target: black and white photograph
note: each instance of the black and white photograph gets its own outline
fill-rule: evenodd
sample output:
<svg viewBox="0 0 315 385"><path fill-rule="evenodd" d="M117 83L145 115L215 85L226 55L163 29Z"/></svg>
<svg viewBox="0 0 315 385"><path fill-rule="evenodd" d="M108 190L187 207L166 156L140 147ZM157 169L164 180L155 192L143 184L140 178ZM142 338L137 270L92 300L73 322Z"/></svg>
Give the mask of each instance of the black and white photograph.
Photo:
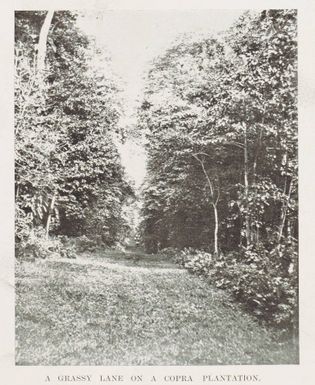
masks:
<svg viewBox="0 0 315 385"><path fill-rule="evenodd" d="M15 9L14 19L15 281L15 366L159 366L298 365L300 361L299 295L298 98L298 10L291 8L231 9L40 9Z"/></svg>

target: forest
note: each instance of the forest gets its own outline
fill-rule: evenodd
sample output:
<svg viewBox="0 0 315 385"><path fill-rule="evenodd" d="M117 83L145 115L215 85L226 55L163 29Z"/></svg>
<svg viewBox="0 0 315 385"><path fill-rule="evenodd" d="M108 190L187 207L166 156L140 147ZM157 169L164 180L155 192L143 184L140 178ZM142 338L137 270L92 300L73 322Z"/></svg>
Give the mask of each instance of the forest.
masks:
<svg viewBox="0 0 315 385"><path fill-rule="evenodd" d="M25 253L25 248L34 252L45 253L45 248L59 246L44 244L50 239L50 235L72 237L86 236L96 242L102 242L111 245L118 241L124 232L126 224L122 216L122 206L126 200L134 195L133 188L125 177L116 143L124 135L117 123L122 112L118 87L108 65L104 59L96 66L91 64L92 58L98 55L96 47L75 25L76 16L69 12L56 12L45 17L45 12L16 12L15 47L15 101L16 165L15 169L16 219L16 244L19 252ZM52 29L48 35L48 27ZM52 20L46 20L50 16Z"/></svg>
<svg viewBox="0 0 315 385"><path fill-rule="evenodd" d="M146 249L154 253L167 248L183 250L181 263L194 271L211 275L220 287L230 287L235 295L250 305L258 315L271 316L276 323L295 318L294 310L296 306L298 230L297 149L297 66L296 11L270 10L254 15L245 12L230 30L218 38L191 41L186 37L162 56L156 59L148 77L144 101L139 112L139 125L147 137L148 166L143 195L143 219L141 231Z"/></svg>
<svg viewBox="0 0 315 385"><path fill-rule="evenodd" d="M274 328L295 342L298 336L298 143L297 78L297 10L245 11L229 29L216 35L197 37L193 34L180 35L163 53L155 57L145 77L145 86L136 114L136 123L132 130L119 124L125 112L122 94L122 83L113 70L109 52L101 52L96 43L77 26L78 13L70 11L16 11L15 19L15 252L18 263L37 264L64 258L73 260L95 253L130 258L138 264L142 257L161 263L175 263L216 289L224 291L249 314L265 326ZM119 144L124 142L129 135L144 145L146 154L146 175L140 188L136 187L122 164ZM140 222L134 221L135 215L140 216Z"/></svg>

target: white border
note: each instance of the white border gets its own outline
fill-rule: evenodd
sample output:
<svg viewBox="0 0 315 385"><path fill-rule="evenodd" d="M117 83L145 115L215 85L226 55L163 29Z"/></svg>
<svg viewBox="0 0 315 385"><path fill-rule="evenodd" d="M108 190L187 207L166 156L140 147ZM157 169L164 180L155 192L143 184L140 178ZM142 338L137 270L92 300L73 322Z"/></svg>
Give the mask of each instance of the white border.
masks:
<svg viewBox="0 0 315 385"><path fill-rule="evenodd" d="M315 101L315 2L311 0L307 1L271 1L185 0L118 0L114 1L58 0L51 1L20 0L18 1L1 3L0 8L1 53L0 68L1 89L0 96L1 113L0 136L0 214L0 247L1 265L0 296L1 300L0 355L0 382L9 385L32 385L47 384L44 376L92 374L97 378L99 374L123 374L127 378L132 374L141 374L147 378L155 373L159 378L167 374L192 375L196 380L203 374L258 374L262 385L310 385L315 383L315 286L314 221L315 191L314 187L315 143L314 113ZM43 367L23 367L14 365L14 225L13 162L14 158L13 135L13 12L17 9L61 9L187 9L209 9L298 8L299 49L299 166L300 218L300 365L240 366L145 367ZM61 383L51 380L51 384ZM148 385L149 380L141 383ZM197 380L193 384L203 383ZM123 384L132 383L126 380ZM167 384L169 382L156 382Z"/></svg>

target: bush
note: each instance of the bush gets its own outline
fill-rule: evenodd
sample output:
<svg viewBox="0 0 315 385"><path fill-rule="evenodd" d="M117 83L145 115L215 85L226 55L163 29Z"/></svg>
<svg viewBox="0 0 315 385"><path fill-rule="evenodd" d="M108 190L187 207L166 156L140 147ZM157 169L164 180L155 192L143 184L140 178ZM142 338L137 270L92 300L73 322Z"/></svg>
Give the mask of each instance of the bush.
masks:
<svg viewBox="0 0 315 385"><path fill-rule="evenodd" d="M168 247L166 248L165 248L160 251L160 255L162 256L169 257L170 259L174 258L177 262L176 257L179 252L179 250L173 247Z"/></svg>
<svg viewBox="0 0 315 385"><path fill-rule="evenodd" d="M289 244L270 252L261 247L248 250L242 250L238 253L232 252L216 260L208 253L191 249L186 249L178 253L177 258L177 262L190 271L199 275L204 275L218 288L228 290L236 299L242 303L256 316L274 325L278 325L286 328L295 326L297 322L297 316L298 300L297 291L298 285L297 256L296 245Z"/></svg>
<svg viewBox="0 0 315 385"><path fill-rule="evenodd" d="M198 251L191 248L186 248L180 252L178 260L182 266L190 271L199 275L207 275L211 269L213 258L211 254L200 250Z"/></svg>
<svg viewBox="0 0 315 385"><path fill-rule="evenodd" d="M102 238L101 236L95 236L92 238L86 236L86 235L82 235L84 236L76 237L74 243L75 243L75 247L78 252L94 252L98 250L100 248L107 248L108 246L103 243Z"/></svg>
<svg viewBox="0 0 315 385"><path fill-rule="evenodd" d="M29 233L28 237L26 237L21 241L16 243L16 257L22 260L32 261L39 258L44 259L50 256L55 255L68 258L76 258L75 250L75 246L69 242L69 239L65 236L49 237L47 239L45 231L43 228L35 228Z"/></svg>
<svg viewBox="0 0 315 385"><path fill-rule="evenodd" d="M32 226L33 219L31 214L26 214L25 211L20 208L19 205L16 205L15 218L15 234L16 242L19 243L26 242L29 236Z"/></svg>
<svg viewBox="0 0 315 385"><path fill-rule="evenodd" d="M16 248L17 257L21 259L28 260L33 260L37 258L45 259L50 255L56 253L60 254L60 251L62 247L62 244L59 238L47 238L45 232L44 228L37 228L32 230L27 238L25 237L21 242L17 243Z"/></svg>

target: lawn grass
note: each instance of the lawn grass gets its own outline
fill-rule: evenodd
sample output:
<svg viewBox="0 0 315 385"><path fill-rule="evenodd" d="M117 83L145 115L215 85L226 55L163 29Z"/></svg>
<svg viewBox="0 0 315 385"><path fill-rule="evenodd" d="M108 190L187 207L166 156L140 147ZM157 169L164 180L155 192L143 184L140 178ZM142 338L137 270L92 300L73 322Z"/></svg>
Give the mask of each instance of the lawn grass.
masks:
<svg viewBox="0 0 315 385"><path fill-rule="evenodd" d="M75 260L64 259L40 260L33 262L17 262L16 269L16 365L201 365L224 364L289 364L298 363L298 347L291 341L283 341L277 331L262 326L250 315L244 312L241 307L231 301L225 292L212 287L202 279L192 275L163 258L134 252L107 252L81 255Z"/></svg>

